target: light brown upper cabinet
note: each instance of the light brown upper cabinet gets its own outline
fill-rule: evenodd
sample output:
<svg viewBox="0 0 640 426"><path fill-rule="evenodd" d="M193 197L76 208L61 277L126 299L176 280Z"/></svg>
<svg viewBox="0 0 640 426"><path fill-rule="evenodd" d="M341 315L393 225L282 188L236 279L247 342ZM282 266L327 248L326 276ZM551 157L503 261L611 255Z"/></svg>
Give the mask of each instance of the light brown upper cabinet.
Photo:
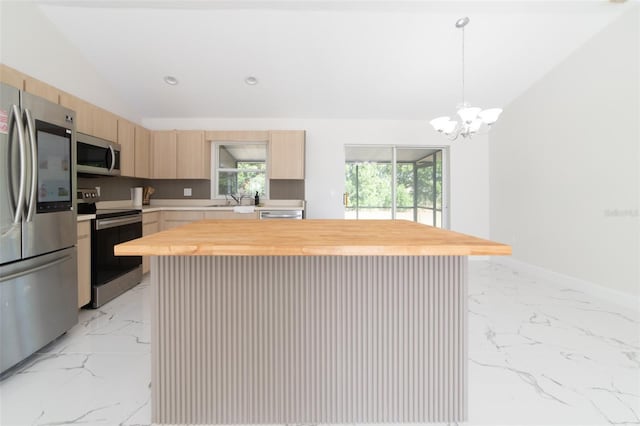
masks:
<svg viewBox="0 0 640 426"><path fill-rule="evenodd" d="M39 80L26 76L24 80L24 90L27 92L45 99L53 103L59 104L59 97L60 93L58 89L43 82Z"/></svg>
<svg viewBox="0 0 640 426"><path fill-rule="evenodd" d="M116 142L118 137L118 128L117 117L110 112L99 107L93 106L94 109L93 114L93 131L92 135L98 137L114 142Z"/></svg>
<svg viewBox="0 0 640 426"><path fill-rule="evenodd" d="M226 142L257 142L268 141L269 137L269 131L247 131L239 130L241 131L233 130L229 131L225 130L212 130L205 132L205 139L208 141L219 142L217 141Z"/></svg>
<svg viewBox="0 0 640 426"><path fill-rule="evenodd" d="M151 131L151 177L159 179L173 179L177 178L176 162L176 131Z"/></svg>
<svg viewBox="0 0 640 426"><path fill-rule="evenodd" d="M177 148L177 178L182 179L210 179L211 175L210 171L211 143L206 141L204 131L185 131L181 130L176 132Z"/></svg>
<svg viewBox="0 0 640 426"><path fill-rule="evenodd" d="M27 76L20 72L14 69L3 64L0 64L0 81L4 83L19 89L22 90L24 89L24 81Z"/></svg>
<svg viewBox="0 0 640 426"><path fill-rule="evenodd" d="M64 106L75 111L76 115L75 127L77 132L93 135L93 122L94 106L83 100L65 92L60 92L60 105Z"/></svg>
<svg viewBox="0 0 640 426"><path fill-rule="evenodd" d="M10 67L0 63L0 81L7 84L47 100L54 103L59 103L60 90L48 84L20 72Z"/></svg>
<svg viewBox="0 0 640 426"><path fill-rule="evenodd" d="M151 178L150 164L151 160L150 143L150 132L149 130L138 125L135 125L134 136L134 144L135 148L134 159L135 164L134 169L134 176L140 178Z"/></svg>
<svg viewBox="0 0 640 426"><path fill-rule="evenodd" d="M117 122L117 117L110 112L95 106L83 100L65 92L60 92L60 104L75 111L76 113L76 131L98 137L109 141L116 142L118 137Z"/></svg>
<svg viewBox="0 0 640 426"><path fill-rule="evenodd" d="M270 131L269 140L269 179L304 179L305 143L305 131Z"/></svg>
<svg viewBox="0 0 640 426"><path fill-rule="evenodd" d="M121 146L120 157L121 176L135 177L135 125L127 120L118 117L118 134L117 143Z"/></svg>

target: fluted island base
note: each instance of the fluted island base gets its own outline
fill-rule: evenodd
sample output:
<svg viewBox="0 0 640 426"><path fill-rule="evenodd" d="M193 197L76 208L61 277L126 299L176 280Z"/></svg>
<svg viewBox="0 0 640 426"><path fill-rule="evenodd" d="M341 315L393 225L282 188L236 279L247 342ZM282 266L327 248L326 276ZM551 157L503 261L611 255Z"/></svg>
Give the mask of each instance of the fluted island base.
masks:
<svg viewBox="0 0 640 426"><path fill-rule="evenodd" d="M467 420L467 256L163 256L152 258L153 327L152 332L152 421L157 424L289 424L314 423L451 422Z"/></svg>

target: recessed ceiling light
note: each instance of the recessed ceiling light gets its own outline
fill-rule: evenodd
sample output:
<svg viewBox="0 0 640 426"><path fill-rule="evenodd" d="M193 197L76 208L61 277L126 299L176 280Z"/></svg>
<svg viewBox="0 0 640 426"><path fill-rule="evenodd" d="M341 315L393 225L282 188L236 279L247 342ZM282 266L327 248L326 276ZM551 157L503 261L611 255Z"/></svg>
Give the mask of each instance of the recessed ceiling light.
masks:
<svg viewBox="0 0 640 426"><path fill-rule="evenodd" d="M178 79L173 76L165 76L164 79L165 83L169 84L170 85L177 85L178 83Z"/></svg>
<svg viewBox="0 0 640 426"><path fill-rule="evenodd" d="M252 76L249 76L245 78L245 83L248 85L255 85L258 83L258 79L256 77Z"/></svg>

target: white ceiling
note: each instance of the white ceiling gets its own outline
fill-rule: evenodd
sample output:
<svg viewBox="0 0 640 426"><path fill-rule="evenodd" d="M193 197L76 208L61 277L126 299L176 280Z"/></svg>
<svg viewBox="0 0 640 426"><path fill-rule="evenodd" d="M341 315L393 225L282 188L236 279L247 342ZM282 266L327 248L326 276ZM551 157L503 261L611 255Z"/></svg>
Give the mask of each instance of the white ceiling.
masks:
<svg viewBox="0 0 640 426"><path fill-rule="evenodd" d="M466 72L467 101L482 107L505 106L570 53L631 7L633 2L614 4L604 0L576 1L358 1L244 1L39 1L43 13L142 117L277 117L302 118L427 119L452 112L461 99L461 32L453 26L458 17L469 16L471 21L466 30ZM162 82L165 75L176 76L181 84L171 87ZM249 74L258 78L260 84L250 87L243 82Z"/></svg>

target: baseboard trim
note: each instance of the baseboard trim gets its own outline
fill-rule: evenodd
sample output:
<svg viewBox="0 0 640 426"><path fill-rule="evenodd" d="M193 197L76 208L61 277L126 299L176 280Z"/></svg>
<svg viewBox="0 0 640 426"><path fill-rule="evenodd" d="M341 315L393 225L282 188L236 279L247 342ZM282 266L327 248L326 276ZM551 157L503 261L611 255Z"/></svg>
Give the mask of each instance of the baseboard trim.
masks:
<svg viewBox="0 0 640 426"><path fill-rule="evenodd" d="M581 291L628 309L636 310L640 309L640 297L634 295L611 289L601 285L581 279L563 274L544 268L510 257L494 256L490 260L492 263L521 270L530 274L537 278L570 288L574 290Z"/></svg>

